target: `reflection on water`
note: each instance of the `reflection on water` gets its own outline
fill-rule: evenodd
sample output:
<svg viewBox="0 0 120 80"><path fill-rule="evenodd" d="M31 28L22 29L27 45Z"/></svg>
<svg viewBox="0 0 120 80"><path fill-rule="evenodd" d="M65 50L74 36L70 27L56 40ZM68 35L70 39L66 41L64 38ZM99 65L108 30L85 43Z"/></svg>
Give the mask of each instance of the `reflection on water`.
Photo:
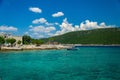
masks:
<svg viewBox="0 0 120 80"><path fill-rule="evenodd" d="M120 47L114 47L116 48L110 47L79 47L81 48L77 51L58 50L44 51L32 51L14 52L9 52L10 54L1 52L0 57L0 78L3 80L120 80Z"/></svg>

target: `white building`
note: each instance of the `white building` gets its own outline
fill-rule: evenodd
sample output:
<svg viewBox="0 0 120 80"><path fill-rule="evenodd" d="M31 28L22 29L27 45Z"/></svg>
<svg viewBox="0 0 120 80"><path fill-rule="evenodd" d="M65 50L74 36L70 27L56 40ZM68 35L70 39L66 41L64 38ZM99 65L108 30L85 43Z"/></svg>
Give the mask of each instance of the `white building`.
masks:
<svg viewBox="0 0 120 80"><path fill-rule="evenodd" d="M14 44L18 45L17 42L20 41L21 41L21 45L22 43L22 36L12 36L9 32L9 34L4 33L0 33L0 36L4 37L5 39L12 38L16 39L16 43Z"/></svg>

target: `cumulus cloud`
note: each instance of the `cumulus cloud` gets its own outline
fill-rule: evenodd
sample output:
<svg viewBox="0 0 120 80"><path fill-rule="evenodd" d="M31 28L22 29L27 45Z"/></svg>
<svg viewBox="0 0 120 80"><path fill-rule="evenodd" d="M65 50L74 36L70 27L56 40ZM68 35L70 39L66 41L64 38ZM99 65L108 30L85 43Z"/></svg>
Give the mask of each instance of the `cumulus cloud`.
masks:
<svg viewBox="0 0 120 80"><path fill-rule="evenodd" d="M41 19L36 19L31 22L34 24L43 23L47 23L47 20L44 18L39 18Z"/></svg>
<svg viewBox="0 0 120 80"><path fill-rule="evenodd" d="M59 23L58 22L50 23L44 18L38 18L40 19L36 19L31 22L34 24L43 24L47 26L53 26L57 25L58 27Z"/></svg>
<svg viewBox="0 0 120 80"><path fill-rule="evenodd" d="M60 26L60 30L56 31L55 35L60 35L68 32L75 31L84 30L88 30L100 28L105 28L116 27L114 25L110 25L108 26L103 22L99 24L96 22L91 21L87 20L83 22L79 23L81 24L79 25L72 26L74 25L70 23L67 21L67 18L65 18L62 23L62 24L58 26Z"/></svg>
<svg viewBox="0 0 120 80"><path fill-rule="evenodd" d="M42 13L42 10L40 8L36 7L30 7L29 10L36 13Z"/></svg>
<svg viewBox="0 0 120 80"><path fill-rule="evenodd" d="M64 16L64 13L62 12L58 12L51 15L54 17L59 17Z"/></svg>
<svg viewBox="0 0 120 80"><path fill-rule="evenodd" d="M116 27L114 25L110 25L108 26L104 23L106 22L103 22L99 24L96 22L91 21L87 20L86 21L81 23L80 26L80 30L87 30L100 28L105 28Z"/></svg>
<svg viewBox="0 0 120 80"><path fill-rule="evenodd" d="M45 32L49 33L50 32L56 30L56 28L52 26L51 27L47 27L45 28Z"/></svg>
<svg viewBox="0 0 120 80"><path fill-rule="evenodd" d="M45 25L50 26L54 25L54 23L52 23L46 22Z"/></svg>
<svg viewBox="0 0 120 80"><path fill-rule="evenodd" d="M30 35L32 35L30 36L35 38L36 35L36 38L46 37L53 36L56 31L56 30L55 26L59 26L59 23L55 22L54 23L50 23L44 18L38 18L40 19L36 19L32 21L33 24L29 26L29 30L26 32L24 33ZM39 35L41 36L38 36Z"/></svg>
<svg viewBox="0 0 120 80"><path fill-rule="evenodd" d="M38 32L44 32L42 33L47 32L47 33L55 30L56 30L56 28L52 26L48 27L41 26L37 26L35 27L31 27L29 31Z"/></svg>
<svg viewBox="0 0 120 80"><path fill-rule="evenodd" d="M11 26L6 26L2 25L1 27L0 25L0 31L16 31L19 30L15 27Z"/></svg>
<svg viewBox="0 0 120 80"><path fill-rule="evenodd" d="M29 34L34 37L40 38L52 35L54 33L50 33L56 30L57 29L53 26L46 27L41 25L39 26L32 27L34 26L29 27L30 29L29 30Z"/></svg>
<svg viewBox="0 0 120 80"><path fill-rule="evenodd" d="M63 24L59 25L61 30L57 31L55 35L63 34L67 32L74 31L74 26L73 28L72 24L70 24L67 20L67 18L65 18L62 23Z"/></svg>
<svg viewBox="0 0 120 80"><path fill-rule="evenodd" d="M39 18L41 19L36 19L32 21L33 24L37 24L39 25L37 26L30 25L29 27L29 31L25 33L31 35L31 37L41 38L46 37L54 36L64 34L68 32L74 31L87 30L95 29L100 28L105 28L116 27L113 25L106 25L105 22L99 23L94 21L86 20L83 22L82 22L78 25L72 24L68 22L67 18L63 19L63 21L60 25L58 22L50 23L44 18ZM41 24L38 24L39 22Z"/></svg>

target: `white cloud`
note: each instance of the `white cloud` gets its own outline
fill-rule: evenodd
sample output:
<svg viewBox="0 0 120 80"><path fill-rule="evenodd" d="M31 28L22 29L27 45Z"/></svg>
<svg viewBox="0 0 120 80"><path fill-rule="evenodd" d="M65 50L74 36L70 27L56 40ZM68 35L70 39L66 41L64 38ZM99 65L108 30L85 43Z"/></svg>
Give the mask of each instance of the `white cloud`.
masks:
<svg viewBox="0 0 120 80"><path fill-rule="evenodd" d="M60 35L68 32L75 31L84 30L88 30L100 28L105 28L116 27L114 25L110 25L108 26L103 22L99 24L96 22L91 21L87 20L85 22L81 22L80 25L76 25L74 26L66 20L68 19L66 18L65 18L62 23L62 24L58 26L60 26L60 30L56 31L55 35Z"/></svg>
<svg viewBox="0 0 120 80"><path fill-rule="evenodd" d="M31 22L34 24L43 23L47 23L47 20L44 18L39 18L41 19L36 19Z"/></svg>
<svg viewBox="0 0 120 80"><path fill-rule="evenodd" d="M52 23L46 22L45 25L50 26L55 26L53 25L59 26L59 23L55 22L56 23Z"/></svg>
<svg viewBox="0 0 120 80"><path fill-rule="evenodd" d="M31 22L34 24L39 24L39 23L43 24L47 26L52 26L57 25L58 27L59 23L55 22L56 23L52 23L46 22L48 21L44 18L39 18L41 19L36 19ZM30 25L29 27L31 27Z"/></svg>
<svg viewBox="0 0 120 80"><path fill-rule="evenodd" d="M44 32L45 28L44 26L37 26L35 27L31 27L29 31L36 32Z"/></svg>
<svg viewBox="0 0 120 80"><path fill-rule="evenodd" d="M1 27L0 25L0 31L16 31L19 30L15 27L11 26L6 26L2 25Z"/></svg>
<svg viewBox="0 0 120 80"><path fill-rule="evenodd" d="M36 13L42 13L42 10L40 8L36 7L30 7L29 10Z"/></svg>
<svg viewBox="0 0 120 80"><path fill-rule="evenodd" d="M64 16L64 13L62 12L58 12L51 15L54 17L59 17Z"/></svg>
<svg viewBox="0 0 120 80"><path fill-rule="evenodd" d="M110 25L108 26L103 22L99 24L96 22L91 21L87 20L86 21L81 23L80 26L80 30L87 30L100 28L107 28L114 27L114 25Z"/></svg>
<svg viewBox="0 0 120 80"><path fill-rule="evenodd" d="M26 33L32 36L30 37L34 37L37 36L37 38L40 38L41 35L42 38L42 36L47 37L54 35L54 34L56 30L57 29L53 26L59 26L59 23L55 22L54 23L50 23L44 18L39 18L41 19L36 19L31 22L34 24L29 26L29 31ZM35 24L37 24L37 26L32 26ZM39 37L38 34L40 35ZM39 25L39 23L40 23L40 24Z"/></svg>
<svg viewBox="0 0 120 80"><path fill-rule="evenodd" d="M75 31L80 30L79 25L75 25L74 29Z"/></svg>
<svg viewBox="0 0 120 80"><path fill-rule="evenodd" d="M31 37L38 38L44 38L44 35L36 32L35 31L32 35L31 33Z"/></svg>
<svg viewBox="0 0 120 80"><path fill-rule="evenodd" d="M48 36L54 36L54 34L52 33L48 33Z"/></svg>
<svg viewBox="0 0 120 80"><path fill-rule="evenodd" d="M35 26L31 25L29 27L29 31L26 33L32 36L30 37L39 38L47 37L59 35L69 32L74 31L84 30L88 30L100 28L105 28L116 27L113 25L106 25L105 22L99 23L94 21L86 20L85 21L80 23L80 25L74 25L68 22L67 18L63 19L63 22L60 24L56 22L52 23L50 23L44 18L39 18L41 19L36 19L32 21L33 24L38 24L39 26ZM42 23L40 24L37 23Z"/></svg>
<svg viewBox="0 0 120 80"><path fill-rule="evenodd" d="M55 24L53 23L46 22L45 25L50 26Z"/></svg>
<svg viewBox="0 0 120 80"><path fill-rule="evenodd" d="M29 31L36 32L41 32L45 33L48 32L46 33L56 30L56 28L52 26L50 27L38 26L34 27L31 27Z"/></svg>
<svg viewBox="0 0 120 80"><path fill-rule="evenodd" d="M67 20L67 18L65 18L62 23L62 24L58 26L60 26L60 30L56 32L55 36L56 35L60 35L71 31L74 31L74 26L73 28L72 24L70 24Z"/></svg>
<svg viewBox="0 0 120 80"><path fill-rule="evenodd" d="M33 36L31 37L41 38L50 36L54 33L51 33L57 29L53 26L46 27L41 25L42 26L38 26L32 27L34 26L29 27L30 29L29 30L29 34Z"/></svg>
<svg viewBox="0 0 120 80"><path fill-rule="evenodd" d="M45 30L45 32L49 33L49 32L57 30L56 29L56 28L52 26L48 27L46 27Z"/></svg>

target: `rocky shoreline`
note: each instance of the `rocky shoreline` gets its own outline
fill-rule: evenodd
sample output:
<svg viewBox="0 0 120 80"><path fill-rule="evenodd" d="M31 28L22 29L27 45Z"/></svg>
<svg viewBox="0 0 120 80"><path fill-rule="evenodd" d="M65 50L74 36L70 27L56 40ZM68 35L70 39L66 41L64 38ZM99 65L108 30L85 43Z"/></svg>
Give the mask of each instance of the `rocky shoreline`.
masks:
<svg viewBox="0 0 120 80"><path fill-rule="evenodd" d="M31 45L22 45L24 46L21 46L17 47L19 46L13 47L1 47L1 51L16 51L29 50L54 50L65 49L69 47L70 46L58 45L43 45L39 46Z"/></svg>
<svg viewBox="0 0 120 80"><path fill-rule="evenodd" d="M75 46L83 47L82 46L84 47L85 46L102 46L100 47L105 46L120 46L120 44L113 44L109 45L97 44L66 44L54 45L50 44L52 45L43 45L39 46L31 45L26 45L11 47L1 47L0 51L16 51L29 50L56 50L65 49Z"/></svg>

